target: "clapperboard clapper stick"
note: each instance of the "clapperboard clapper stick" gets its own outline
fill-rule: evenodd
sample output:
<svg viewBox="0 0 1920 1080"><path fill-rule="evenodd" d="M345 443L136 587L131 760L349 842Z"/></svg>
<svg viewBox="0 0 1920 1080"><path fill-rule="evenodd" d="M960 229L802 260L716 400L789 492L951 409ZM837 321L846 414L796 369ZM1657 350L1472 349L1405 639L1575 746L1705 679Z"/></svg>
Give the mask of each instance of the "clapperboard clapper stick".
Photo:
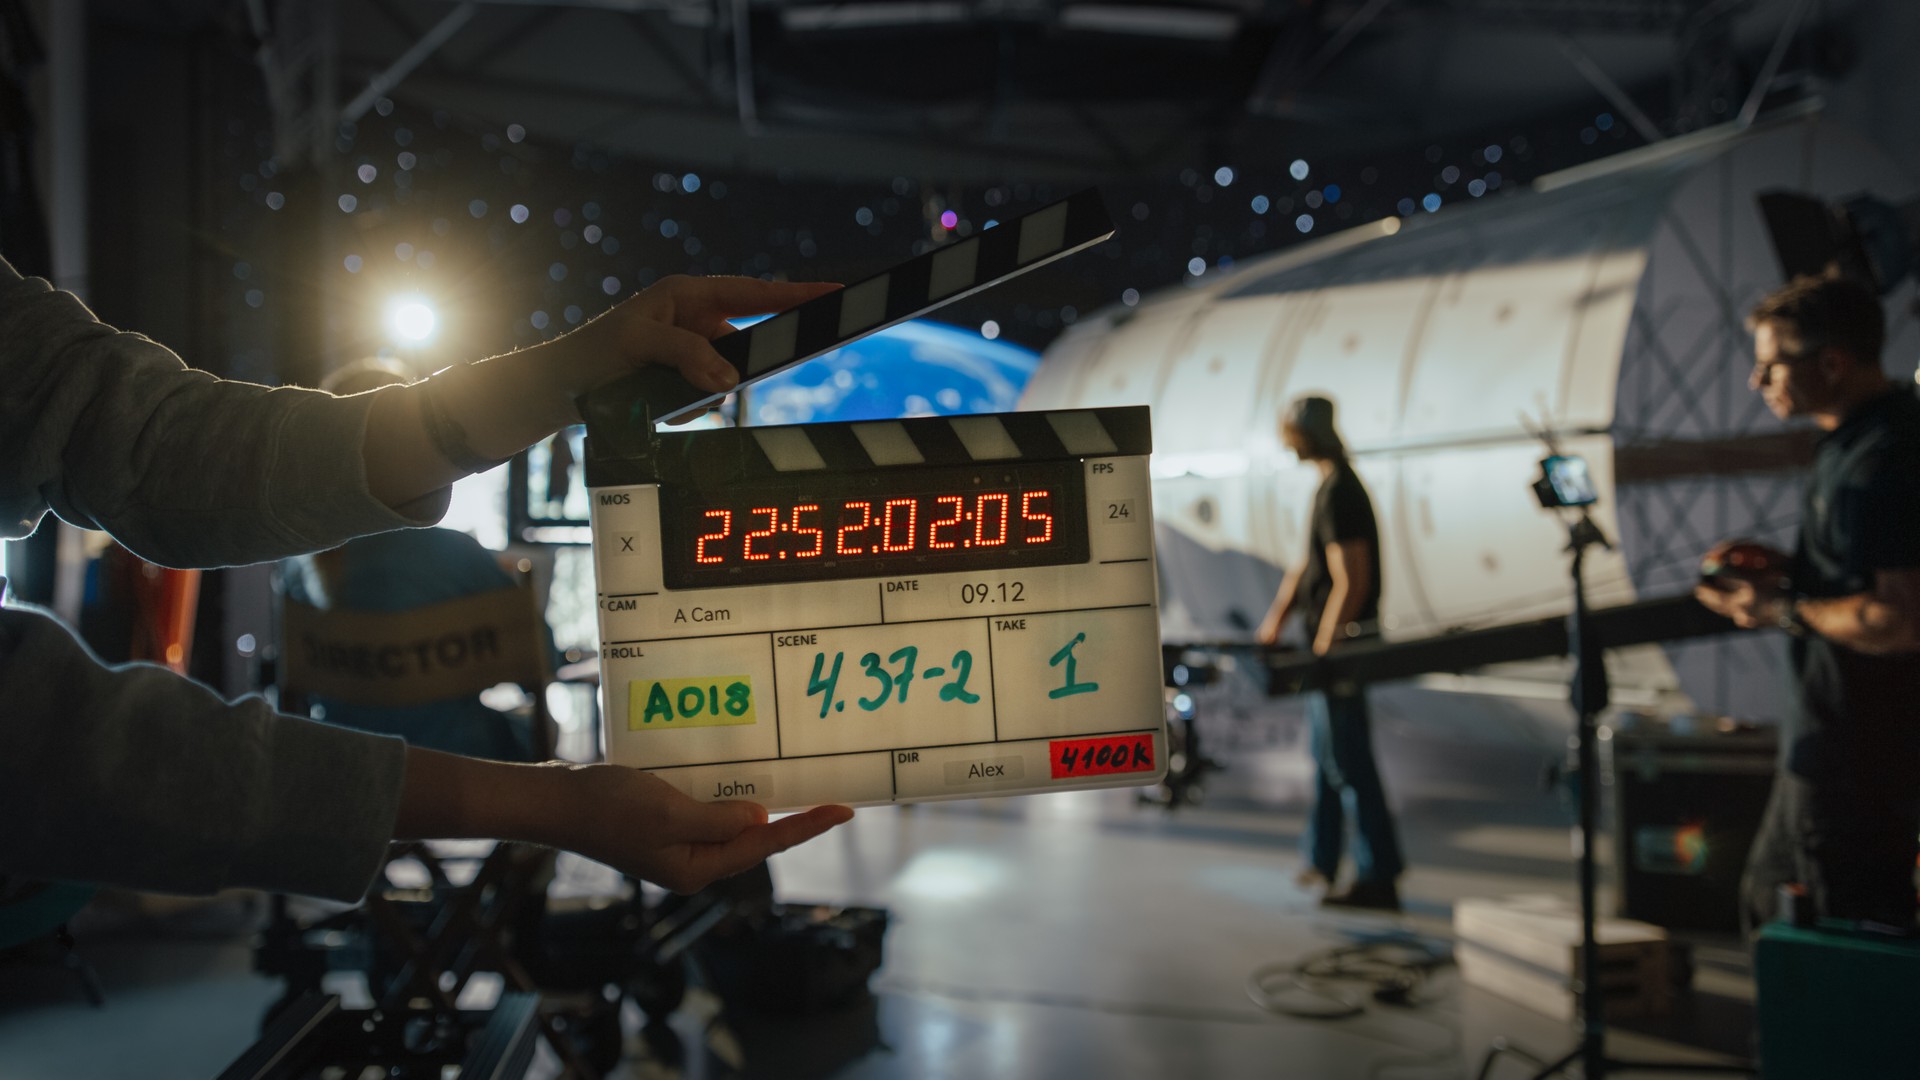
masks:
<svg viewBox="0 0 1920 1080"><path fill-rule="evenodd" d="M714 341L715 348L735 369L744 387L792 366L1111 238L1115 228L1096 189L1086 189L1031 213L915 257L896 266ZM590 456L615 460L648 456L655 424L708 408L725 396L696 388L671 368L649 367L582 396L579 409L590 430Z"/></svg>

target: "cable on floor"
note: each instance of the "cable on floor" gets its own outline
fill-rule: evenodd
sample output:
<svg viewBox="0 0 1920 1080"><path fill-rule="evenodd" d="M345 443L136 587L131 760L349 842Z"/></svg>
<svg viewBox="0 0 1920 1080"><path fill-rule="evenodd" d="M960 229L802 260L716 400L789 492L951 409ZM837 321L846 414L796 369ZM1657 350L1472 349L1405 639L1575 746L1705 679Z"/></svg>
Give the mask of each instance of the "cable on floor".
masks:
<svg viewBox="0 0 1920 1080"><path fill-rule="evenodd" d="M1264 965L1248 976L1247 993L1254 1003L1267 1011L1296 1018L1332 1020L1362 1015L1373 1002L1403 1006L1423 1004L1418 995L1435 971L1454 962L1449 944L1406 931L1363 935L1344 943L1310 953L1298 960Z"/></svg>
<svg viewBox="0 0 1920 1080"><path fill-rule="evenodd" d="M1414 1020L1440 1029L1447 1036L1445 1045L1428 1049L1406 1048L1396 1040L1380 1038L1409 1052L1378 1057L1370 1065L1370 1076L1379 1077L1402 1070L1446 1068L1457 1073L1458 1033L1452 1026L1423 1018L1414 1011L1435 1004L1438 999L1423 992L1437 971L1454 963L1449 943L1403 930L1380 933L1349 933L1347 942L1315 951L1297 960L1264 965L1250 973L1245 988L1253 1003L1272 1014L1307 1020L1345 1020L1367 1015L1375 1004L1397 1009L1396 1018Z"/></svg>

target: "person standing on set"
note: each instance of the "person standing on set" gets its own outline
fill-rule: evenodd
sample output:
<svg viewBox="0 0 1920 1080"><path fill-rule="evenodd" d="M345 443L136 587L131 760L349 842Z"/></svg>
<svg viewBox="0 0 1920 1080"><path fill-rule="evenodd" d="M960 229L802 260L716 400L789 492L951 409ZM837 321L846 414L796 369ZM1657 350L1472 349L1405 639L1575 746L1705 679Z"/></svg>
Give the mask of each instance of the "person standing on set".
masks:
<svg viewBox="0 0 1920 1080"><path fill-rule="evenodd" d="M1807 485L1796 550L1791 556L1744 541L1725 541L1708 553L1703 569L1714 571L1734 563L1775 568L1759 574L1717 573L1695 590L1701 604L1746 628L1780 628L1791 634L1792 692L1780 730L1781 753L1769 808L1750 854L1743 890L1749 932L1772 920L1781 884L1800 883L1821 915L1912 928L1916 911L1914 869L1920 850L1920 541L1920 405L1913 388L1890 379L1880 367L1886 327L1879 299L1869 287L1847 279L1802 277L1763 299L1748 316L1756 360L1749 382L1778 418L1808 417L1822 432Z"/></svg>
<svg viewBox="0 0 1920 1080"><path fill-rule="evenodd" d="M1313 500L1305 555L1289 569L1257 634L1260 644L1275 645L1290 614L1299 609L1313 654L1323 656L1343 642L1377 634L1381 585L1379 533L1368 491L1352 468L1334 422L1334 402L1320 396L1302 396L1289 405L1281 427L1282 441L1303 461L1315 465L1323 478ZM1399 911L1397 879L1404 866L1396 830L1373 753L1368 705L1363 687L1338 684L1304 695L1317 778L1304 846L1307 865L1300 875L1300 884L1325 886L1322 905ZM1355 822L1355 881L1344 891L1333 890L1345 844L1345 820L1350 806Z"/></svg>

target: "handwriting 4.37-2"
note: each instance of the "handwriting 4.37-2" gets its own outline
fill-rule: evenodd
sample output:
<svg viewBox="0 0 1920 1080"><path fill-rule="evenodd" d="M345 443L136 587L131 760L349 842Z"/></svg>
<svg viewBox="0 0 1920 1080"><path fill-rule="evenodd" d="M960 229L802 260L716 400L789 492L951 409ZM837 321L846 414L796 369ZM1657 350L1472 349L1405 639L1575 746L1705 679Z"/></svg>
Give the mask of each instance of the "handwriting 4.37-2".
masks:
<svg viewBox="0 0 1920 1080"><path fill-rule="evenodd" d="M872 697L858 697L855 703L860 710L872 713L896 698L903 704L907 701L911 684L916 676L924 681L952 674L952 680L938 689L939 700L972 703L980 701L979 695L966 689L973 665L972 652L962 649L954 653L949 666L931 666L916 672L919 649L915 646L905 646L890 654L887 663L901 665L892 673L881 662L877 652L865 653L860 660L864 674L879 683ZM832 711L844 711L846 703L835 696L845 657L844 652L836 652L828 670L825 653L816 653L808 683L807 694L821 696L820 717L824 719Z"/></svg>
<svg viewBox="0 0 1920 1080"><path fill-rule="evenodd" d="M860 657L861 673L876 684L870 695L854 698L854 705L863 712L876 712L893 700L905 705L915 678L925 681L949 678L936 692L942 702L978 703L981 695L968 689L973 667L973 654L964 648L955 652L947 665L918 668L919 648L907 645L891 653L883 663L878 652L869 652ZM847 703L836 694L847 654L835 651L829 664L826 652L816 653L807 685L807 697L820 697L820 719L845 710ZM1086 634L1080 633L1054 653L1048 665L1062 669L1064 684L1047 692L1052 700L1099 690L1099 683L1079 679L1074 648L1086 640Z"/></svg>

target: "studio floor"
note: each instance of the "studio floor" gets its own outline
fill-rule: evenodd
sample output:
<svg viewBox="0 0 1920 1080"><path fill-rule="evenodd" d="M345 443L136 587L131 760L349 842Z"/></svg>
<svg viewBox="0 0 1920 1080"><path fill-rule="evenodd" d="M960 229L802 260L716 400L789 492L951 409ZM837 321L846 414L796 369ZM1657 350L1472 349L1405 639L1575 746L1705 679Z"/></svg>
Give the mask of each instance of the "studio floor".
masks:
<svg viewBox="0 0 1920 1080"><path fill-rule="evenodd" d="M773 861L781 900L883 906L891 913L885 956L866 1004L802 1018L760 1015L696 991L672 1020L683 1053L665 1061L634 1036L621 1076L640 1078L1040 1078L1293 1077L1361 1080L1474 1076L1484 1047L1498 1035L1554 1056L1572 1044L1573 1026L1464 984L1446 967L1405 1005L1373 1004L1346 1020L1301 1019L1262 1009L1247 992L1251 973L1365 935L1399 929L1446 940L1454 900L1525 893L1574 894L1568 810L1539 780L1556 755L1550 734L1511 727L1499 738L1471 737L1382 709L1376 739L1412 866L1401 885L1408 912L1400 918L1326 914L1294 883L1309 773L1294 712L1273 708L1210 720L1211 753L1230 764L1210 778L1202 805L1167 812L1126 790L863 810L849 827ZM82 951L105 984L106 1007L88 1007L71 975L55 969L0 968L0 1076L8 1080L192 1080L213 1077L249 1043L276 985L249 971L252 907L233 901L163 913L88 912L75 927ZM1746 1051L1753 1014L1746 956L1733 939L1696 939L1694 989L1667 1018L1620 1027L1612 1049L1625 1056L1701 1061ZM1523 1077L1529 1070L1508 1062L1494 1076Z"/></svg>

